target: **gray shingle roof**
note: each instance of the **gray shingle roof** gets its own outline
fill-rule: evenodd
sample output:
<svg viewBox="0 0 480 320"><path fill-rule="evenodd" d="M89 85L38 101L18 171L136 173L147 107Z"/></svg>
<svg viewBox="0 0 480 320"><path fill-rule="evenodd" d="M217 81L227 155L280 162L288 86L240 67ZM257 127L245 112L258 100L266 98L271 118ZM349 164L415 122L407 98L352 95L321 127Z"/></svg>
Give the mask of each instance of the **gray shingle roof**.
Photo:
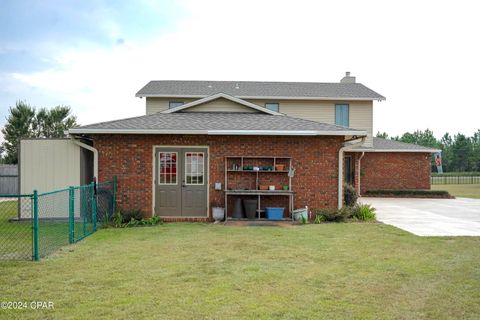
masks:
<svg viewBox="0 0 480 320"><path fill-rule="evenodd" d="M355 148L354 151L375 151L380 152L384 151L385 152L392 151L415 152L435 152L440 151L435 149L414 144L400 142L398 141L373 137L373 147L368 147L364 146Z"/></svg>
<svg viewBox="0 0 480 320"><path fill-rule="evenodd" d="M241 98L259 98L263 97L274 98L306 98L347 99L376 100L383 100L386 98L360 83L326 83L304 82L266 82L244 81L178 81L164 80L162 81L151 81L135 94L137 97L162 96L204 97L221 92L233 96Z"/></svg>
<svg viewBox="0 0 480 320"><path fill-rule="evenodd" d="M185 133L208 134L219 134L219 131L226 131L226 134L236 134L229 132L236 131L269 131L273 134L281 135L282 132L286 135L301 132L305 135L320 135L321 133L332 135L364 135L365 131L359 130L307 120L280 115L272 115L261 113L230 113L208 112L178 112L168 114L160 113L125 119L87 125L69 130L71 134L90 133L143 133L148 134L161 133L166 134L170 133L175 134Z"/></svg>

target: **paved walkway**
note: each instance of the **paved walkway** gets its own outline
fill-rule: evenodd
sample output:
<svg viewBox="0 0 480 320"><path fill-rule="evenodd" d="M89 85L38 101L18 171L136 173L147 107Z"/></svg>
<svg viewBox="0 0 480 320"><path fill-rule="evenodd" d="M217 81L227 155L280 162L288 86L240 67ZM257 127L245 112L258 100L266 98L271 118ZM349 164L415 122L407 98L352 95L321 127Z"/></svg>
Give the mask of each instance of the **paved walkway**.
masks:
<svg viewBox="0 0 480 320"><path fill-rule="evenodd" d="M362 197L359 201L363 203L368 203L373 205L377 210L377 220L397 227L420 236L480 236L480 199L456 198L458 199L422 199L388 198L368 198Z"/></svg>

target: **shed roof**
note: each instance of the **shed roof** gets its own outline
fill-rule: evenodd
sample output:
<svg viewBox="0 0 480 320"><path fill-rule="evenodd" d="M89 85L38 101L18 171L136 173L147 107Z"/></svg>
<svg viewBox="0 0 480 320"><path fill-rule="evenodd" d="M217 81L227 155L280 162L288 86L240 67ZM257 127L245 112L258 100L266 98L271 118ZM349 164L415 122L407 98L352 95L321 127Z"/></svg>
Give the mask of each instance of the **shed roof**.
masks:
<svg viewBox="0 0 480 320"><path fill-rule="evenodd" d="M159 81L151 81L138 91L136 97L185 97L200 98L212 95L221 92L235 97L247 99L249 98L302 99L323 99L332 100L336 99L355 100L385 100L385 97L372 90L360 83L328 83L306 82L271 82L249 81L195 81L173 80L163 80Z"/></svg>

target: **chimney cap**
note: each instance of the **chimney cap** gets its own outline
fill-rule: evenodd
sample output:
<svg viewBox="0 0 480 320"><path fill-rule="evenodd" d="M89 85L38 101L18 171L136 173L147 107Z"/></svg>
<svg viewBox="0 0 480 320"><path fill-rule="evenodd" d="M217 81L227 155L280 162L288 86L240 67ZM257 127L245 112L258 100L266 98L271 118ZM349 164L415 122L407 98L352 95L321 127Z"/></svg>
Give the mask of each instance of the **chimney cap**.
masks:
<svg viewBox="0 0 480 320"><path fill-rule="evenodd" d="M347 71L346 73L345 71L345 75L340 81L340 83L356 83L356 77L351 76L351 72Z"/></svg>

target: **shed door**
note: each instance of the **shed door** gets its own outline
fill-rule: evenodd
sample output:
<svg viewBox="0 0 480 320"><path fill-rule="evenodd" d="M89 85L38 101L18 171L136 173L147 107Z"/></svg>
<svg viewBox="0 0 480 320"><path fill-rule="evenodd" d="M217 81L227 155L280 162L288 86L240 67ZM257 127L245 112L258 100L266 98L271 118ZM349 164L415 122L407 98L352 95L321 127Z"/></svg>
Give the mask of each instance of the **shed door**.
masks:
<svg viewBox="0 0 480 320"><path fill-rule="evenodd" d="M203 148L157 148L156 153L155 211L156 215L165 216L207 216L207 149Z"/></svg>

